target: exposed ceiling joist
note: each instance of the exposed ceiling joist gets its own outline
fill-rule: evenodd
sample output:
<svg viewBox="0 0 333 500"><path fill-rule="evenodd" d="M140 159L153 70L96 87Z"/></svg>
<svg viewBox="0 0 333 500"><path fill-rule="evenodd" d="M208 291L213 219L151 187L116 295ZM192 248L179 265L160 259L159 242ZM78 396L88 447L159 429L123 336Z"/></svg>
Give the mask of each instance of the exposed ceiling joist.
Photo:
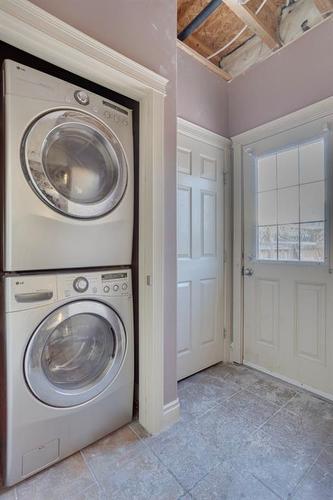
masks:
<svg viewBox="0 0 333 500"><path fill-rule="evenodd" d="M269 48L273 49L277 49L281 45L276 33L269 27L264 23L258 19L253 11L245 4L238 3L238 0L224 0L224 4L228 6L230 10L242 20L254 33L258 35Z"/></svg>
<svg viewBox="0 0 333 500"><path fill-rule="evenodd" d="M224 80L229 81L232 79L232 76L228 73L214 64L209 61L204 57L199 54L199 53L192 49L190 47L179 40L177 40L177 46L186 53L194 58L202 64L208 69L212 71L216 74L223 78Z"/></svg>
<svg viewBox="0 0 333 500"><path fill-rule="evenodd" d="M323 15L327 15L332 12L333 12L333 0L314 0L316 5L318 9L321 13Z"/></svg>
<svg viewBox="0 0 333 500"><path fill-rule="evenodd" d="M199 13L178 35L178 39L183 42L189 36L204 23L213 12L222 4L222 0L211 0Z"/></svg>

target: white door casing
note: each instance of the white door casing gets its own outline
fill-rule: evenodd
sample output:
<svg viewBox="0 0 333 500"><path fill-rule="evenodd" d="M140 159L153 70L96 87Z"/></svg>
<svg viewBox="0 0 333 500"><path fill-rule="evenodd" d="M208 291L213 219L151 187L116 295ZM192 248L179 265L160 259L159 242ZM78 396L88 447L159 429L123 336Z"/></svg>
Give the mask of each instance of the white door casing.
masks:
<svg viewBox="0 0 333 500"><path fill-rule="evenodd" d="M332 185L332 150L333 98L322 102L235 138L235 176L243 182L243 197L239 187L235 185L235 223L236 227L234 243L234 318L233 359L273 374L311 390L333 400L333 339L331 333L333 326L332 303L333 299L332 258L332 208L330 191L328 187ZM325 229L326 237L325 258L323 262L306 262L309 258L322 259L323 251L320 247L310 252L311 243L307 238L306 230L314 220L326 220L315 224ZM263 224L270 229L277 224L268 243L257 236L257 225ZM259 169L264 166L266 173L272 172L263 182L266 186L260 186L262 179ZM317 173L324 162L326 167L325 174ZM246 275L243 280L240 274L242 264ZM326 197L323 190L325 176ZM244 304L240 298L244 292ZM326 210L322 203L326 199Z"/></svg>
<svg viewBox="0 0 333 500"><path fill-rule="evenodd" d="M139 331L139 375L140 379L139 396L140 400L139 421L150 433L157 433L167 424L177 420L179 411L178 399L164 406L163 396L164 390L164 269L164 187L164 100L166 93L167 80L161 76L109 48L29 2L25 0L2 0L0 8L0 39L5 42L83 77L116 91L140 102L140 168L139 191L140 206L139 229L139 306L140 310Z"/></svg>
<svg viewBox="0 0 333 500"><path fill-rule="evenodd" d="M177 214L177 255L178 259L177 298L177 331L178 381L224 359L224 341L223 334L225 325L224 292L224 254L225 250L224 215L225 204L224 193L224 175L228 170L228 151L229 141L182 119L178 119L177 164L178 180L177 187L178 199Z"/></svg>

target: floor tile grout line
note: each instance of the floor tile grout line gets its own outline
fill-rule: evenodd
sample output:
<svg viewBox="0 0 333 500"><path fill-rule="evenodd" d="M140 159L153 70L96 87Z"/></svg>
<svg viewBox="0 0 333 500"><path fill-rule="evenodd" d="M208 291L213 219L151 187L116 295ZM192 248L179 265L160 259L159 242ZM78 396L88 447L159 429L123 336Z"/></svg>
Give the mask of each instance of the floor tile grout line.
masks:
<svg viewBox="0 0 333 500"><path fill-rule="evenodd" d="M145 438L141 437L131 426L131 424L129 424L129 426L134 433L139 439L143 444L146 449L150 451L170 474L175 480L180 487L181 487L183 491L183 495L180 496L182 496L187 493L188 493L188 490L183 486L175 475L163 461L154 450L154 449L145 442ZM146 436L149 437L153 437L150 435Z"/></svg>
<svg viewBox="0 0 333 500"><path fill-rule="evenodd" d="M84 454L84 449L79 451L83 460L93 479L97 486L106 494L106 492L104 488L100 483L93 469L87 460Z"/></svg>
<svg viewBox="0 0 333 500"><path fill-rule="evenodd" d="M132 428L133 431L143 443L147 449L151 451L154 455L162 464L174 478L184 491L184 494L188 493L189 494L194 489L197 484L201 481L216 468L224 462L224 460L220 461L211 468L199 479L194 484L191 488L186 488L181 484L179 480L175 475L164 462L153 448L146 444L144 438L143 438L133 429Z"/></svg>
<svg viewBox="0 0 333 500"><path fill-rule="evenodd" d="M261 430L269 421L270 420L275 417L278 413L288 405L289 401L289 399L285 404L280 407L264 422L257 428L252 432L250 434L252 435ZM295 397L294 395L293 397Z"/></svg>
<svg viewBox="0 0 333 500"><path fill-rule="evenodd" d="M313 461L309 466L304 472L301 476L296 484L290 493L290 496L294 495L297 491L297 490L304 478L306 474L308 474L314 466L315 465L324 449L324 447L322 447L319 452L318 454Z"/></svg>
<svg viewBox="0 0 333 500"><path fill-rule="evenodd" d="M274 490L269 486L262 480L254 474L252 473L250 474L258 481L267 489L272 493L278 498L282 500L283 500L283 497L282 497Z"/></svg>
<svg viewBox="0 0 333 500"><path fill-rule="evenodd" d="M234 393L230 396L218 402L212 406L201 413L193 415L192 419L196 419L200 417L200 418L204 416L211 411L221 406L232 399L239 394L244 391L244 389L240 389L240 390Z"/></svg>

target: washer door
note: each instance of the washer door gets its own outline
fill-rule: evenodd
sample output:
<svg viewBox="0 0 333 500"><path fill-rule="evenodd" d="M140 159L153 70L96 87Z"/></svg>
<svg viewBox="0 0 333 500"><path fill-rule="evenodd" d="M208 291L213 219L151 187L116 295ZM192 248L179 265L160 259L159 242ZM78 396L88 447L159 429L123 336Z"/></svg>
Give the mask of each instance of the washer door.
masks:
<svg viewBox="0 0 333 500"><path fill-rule="evenodd" d="M127 162L122 146L115 135L104 123L88 113L69 109L52 111L41 116L28 127L21 145L21 158L22 166L28 181L38 196L52 208L67 216L84 219L101 217L114 209L121 200L126 190L128 173Z"/></svg>
<svg viewBox="0 0 333 500"><path fill-rule="evenodd" d="M37 398L48 405L58 407L69 407L85 403L98 395L112 383L120 370L126 351L126 334L122 323L119 317L110 307L96 301L83 300L70 303L59 308L49 315L39 326L31 338L25 354L24 367L25 375L28 385Z"/></svg>

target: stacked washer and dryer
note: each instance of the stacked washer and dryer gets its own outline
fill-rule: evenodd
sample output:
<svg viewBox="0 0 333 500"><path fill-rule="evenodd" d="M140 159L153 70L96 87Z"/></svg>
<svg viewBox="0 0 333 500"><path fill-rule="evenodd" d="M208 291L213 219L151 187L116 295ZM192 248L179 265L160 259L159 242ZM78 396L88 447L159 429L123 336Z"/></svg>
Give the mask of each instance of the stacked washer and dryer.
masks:
<svg viewBox="0 0 333 500"><path fill-rule="evenodd" d="M5 147L3 249L4 332L6 376L6 419L5 484L9 486L62 459L128 422L132 419L134 363L131 269L133 229L134 189L132 111L109 100L56 78L6 59L3 66L5 129Z"/></svg>

